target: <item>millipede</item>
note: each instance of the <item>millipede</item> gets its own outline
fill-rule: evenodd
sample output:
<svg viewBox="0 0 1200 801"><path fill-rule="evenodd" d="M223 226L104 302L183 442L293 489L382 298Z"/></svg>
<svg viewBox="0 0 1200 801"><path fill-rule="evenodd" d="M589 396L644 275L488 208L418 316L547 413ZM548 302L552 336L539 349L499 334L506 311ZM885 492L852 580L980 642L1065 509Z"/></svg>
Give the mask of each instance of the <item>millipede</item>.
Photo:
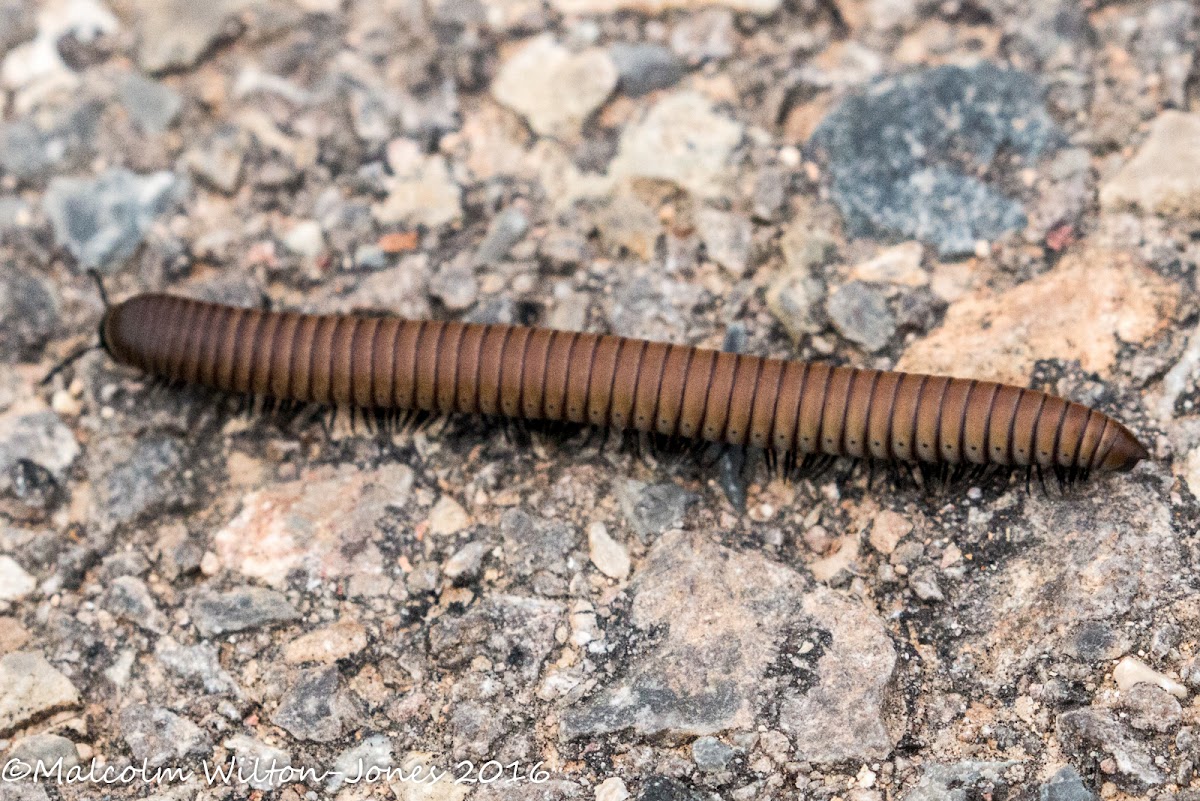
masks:
<svg viewBox="0 0 1200 801"><path fill-rule="evenodd" d="M1104 413L1045 392L995 382L776 359L624 337L503 324L481 324L353 315L323 315L240 307L151 292L108 305L99 327L99 344L114 360L166 381L195 384L230 393L284 403L347 407L376 415L467 413L514 420L586 425L684 440L760 448L770 464L796 471L842 457L913 465L935 471L1027 468L1027 473L1051 471L1065 484L1084 478L1092 471L1127 471L1150 454L1126 426Z"/></svg>

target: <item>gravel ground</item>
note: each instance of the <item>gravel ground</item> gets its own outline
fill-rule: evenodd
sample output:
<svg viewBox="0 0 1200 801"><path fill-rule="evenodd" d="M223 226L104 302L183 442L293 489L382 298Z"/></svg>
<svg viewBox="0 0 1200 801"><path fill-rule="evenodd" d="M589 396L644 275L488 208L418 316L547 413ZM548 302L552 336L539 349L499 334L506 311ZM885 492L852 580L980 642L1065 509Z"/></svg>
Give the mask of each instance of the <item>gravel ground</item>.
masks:
<svg viewBox="0 0 1200 801"><path fill-rule="evenodd" d="M1200 536L1200 309L1195 294L1200 248L1200 16L1189 0L294 0L0 0L0 751L9 767L41 761L95 770L81 782L0 780L0 800L160 798L626 799L1200 799ZM999 379L1055 391L1127 420L1155 455L1130 474L1100 479L1066 499L1015 483L928 493L845 477L785 484L732 454L694 464L590 444L512 441L474 421L389 437L235 412L234 404L196 391L163 391L94 352L44 387L38 381L66 354L93 341L102 306L86 270L97 269L116 298L151 289L304 310L386 309L411 317L539 324L869 366ZM421 765L478 781L414 781ZM204 771L232 764L245 780L207 782Z"/></svg>

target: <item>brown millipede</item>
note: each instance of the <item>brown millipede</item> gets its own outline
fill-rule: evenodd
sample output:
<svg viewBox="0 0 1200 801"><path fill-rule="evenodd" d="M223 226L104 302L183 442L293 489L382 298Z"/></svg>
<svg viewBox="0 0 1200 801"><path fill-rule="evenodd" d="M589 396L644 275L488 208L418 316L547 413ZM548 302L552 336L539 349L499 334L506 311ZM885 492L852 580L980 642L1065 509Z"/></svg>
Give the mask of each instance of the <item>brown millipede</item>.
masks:
<svg viewBox="0 0 1200 801"><path fill-rule="evenodd" d="M781 360L622 337L517 326L306 314L242 308L163 294L141 294L108 308L100 325L100 344L115 360L167 380L199 384L237 394L389 412L471 413L529 420L561 421L760 448L787 463L842 456L937 466L995 466L1049 469L1070 481L1091 470L1128 470L1149 454L1125 426L1101 412L1040 391L990 382Z"/></svg>

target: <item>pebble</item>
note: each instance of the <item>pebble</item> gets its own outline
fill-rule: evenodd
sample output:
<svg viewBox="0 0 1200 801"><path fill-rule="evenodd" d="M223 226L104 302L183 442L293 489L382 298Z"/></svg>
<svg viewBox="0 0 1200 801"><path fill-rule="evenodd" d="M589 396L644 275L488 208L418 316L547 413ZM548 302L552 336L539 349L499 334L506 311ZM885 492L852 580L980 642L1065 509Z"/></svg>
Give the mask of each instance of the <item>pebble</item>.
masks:
<svg viewBox="0 0 1200 801"><path fill-rule="evenodd" d="M578 136L585 122L604 102L616 87L618 79L617 68L609 54L599 48L588 48L576 54L556 42L551 34L543 34L532 39L523 45L501 65L492 84L492 92L497 101L521 115L535 133L543 136L565 138Z"/></svg>
<svg viewBox="0 0 1200 801"><path fill-rule="evenodd" d="M1152 684L1138 683L1123 692L1122 706L1129 714L1129 724L1136 730L1163 733L1172 731L1180 725L1183 715L1182 707L1177 699L1165 690Z"/></svg>
<svg viewBox="0 0 1200 801"><path fill-rule="evenodd" d="M31 120L17 120L10 123L0 125L0 173L12 176L21 180L32 180L45 176L63 157L61 142L56 142L54 137L43 133Z"/></svg>
<svg viewBox="0 0 1200 801"><path fill-rule="evenodd" d="M904 801L949 801L969 798L979 790L990 796L998 786L1003 786L1002 774L1015 763L965 760L954 764L927 764L917 784L903 796Z"/></svg>
<svg viewBox="0 0 1200 801"><path fill-rule="evenodd" d="M1051 270L1005 291L980 290L951 304L940 327L908 347L896 367L904 371L935 374L961 374L964 366L978 365L975 377L1021 385L1027 384L1037 362L1046 359L1077 360L1084 371L1109 376L1125 343L1142 343L1151 339L1168 323L1180 298L1177 286L1135 262L1124 252L1086 250L1068 255ZM1061 334L1067 329L1074 333L1069 339Z"/></svg>
<svg viewBox="0 0 1200 801"><path fill-rule="evenodd" d="M589 525L588 532L589 552L591 561L601 573L608 577L622 582L629 576L631 564L628 552L624 545L613 539L604 523L597 521Z"/></svg>
<svg viewBox="0 0 1200 801"><path fill-rule="evenodd" d="M297 739L319 742L331 742L340 736L343 730L344 705L339 696L340 673L334 665L302 672L298 675L291 688L280 701L279 706L271 717L271 722L282 728Z"/></svg>
<svg viewBox="0 0 1200 801"><path fill-rule="evenodd" d="M845 338L872 352L882 350L896 333L897 323L883 292L874 286L858 281L853 281L838 288L826 301L826 310L835 329Z"/></svg>
<svg viewBox="0 0 1200 801"><path fill-rule="evenodd" d="M0 491L11 490L14 470L21 461L28 461L46 470L57 480L62 480L66 472L80 454L80 448L73 432L56 413L48 410L26 414L10 414L0 415Z"/></svg>
<svg viewBox="0 0 1200 801"><path fill-rule="evenodd" d="M667 95L652 106L641 119L628 124L620 137L617 154L610 166L609 176L620 182L639 179L660 180L675 184L700 199L716 198L728 193L732 179L729 161L734 149L743 139L743 124L714 109L712 102L696 91L682 90Z"/></svg>
<svg viewBox="0 0 1200 801"><path fill-rule="evenodd" d="M691 752L693 761L701 771L711 772L725 769L734 757L734 749L715 737L706 736L698 738L692 743Z"/></svg>
<svg viewBox="0 0 1200 801"><path fill-rule="evenodd" d="M392 744L386 736L377 734L367 737L360 743L341 752L334 761L333 774L326 783L327 790L335 791L345 783L358 777L367 777L374 774L369 773L372 769L385 771L393 766Z"/></svg>
<svg viewBox="0 0 1200 801"><path fill-rule="evenodd" d="M0 657L0 735L34 722L51 713L63 709L78 706L80 699L78 692L70 680L55 668L39 653L17 651Z"/></svg>
<svg viewBox="0 0 1200 801"><path fill-rule="evenodd" d="M204 143L189 149L183 156L183 161L191 172L201 183L228 195L234 194L240 185L243 169L245 152L247 148L247 138L241 130L233 126L222 126Z"/></svg>
<svg viewBox="0 0 1200 801"><path fill-rule="evenodd" d="M909 587L920 600L926 602L940 602L946 599L937 579L937 573L933 568L925 566L916 569L911 572L908 579Z"/></svg>
<svg viewBox="0 0 1200 801"><path fill-rule="evenodd" d="M1058 739L1068 751L1086 754L1090 760L1094 752L1109 756L1113 761L1112 779L1128 791L1139 792L1165 783L1167 777L1156 765L1150 749L1130 732L1128 727L1116 719L1109 711L1093 707L1085 707L1059 714L1056 724Z"/></svg>
<svg viewBox="0 0 1200 801"><path fill-rule="evenodd" d="M191 500L193 489L192 480L187 477L185 449L180 439L164 432L156 432L140 438L128 453L115 459L97 455L90 469L99 473L100 497L106 522L113 525L129 523L162 510L184 506Z"/></svg>
<svg viewBox="0 0 1200 801"><path fill-rule="evenodd" d="M284 647L283 654L285 663L292 665L310 662L329 664L352 656L361 652L367 645L368 639L366 630L359 622L351 620L343 620L299 636L291 641Z"/></svg>
<svg viewBox="0 0 1200 801"><path fill-rule="evenodd" d="M258 587L243 587L220 593L202 589L194 595L190 607L192 621L202 636L211 637L293 621L300 615L281 593Z"/></svg>
<svg viewBox="0 0 1200 801"><path fill-rule="evenodd" d="M910 519L902 514L889 510L882 510L875 516L869 536L869 540L872 546L879 552L886 555L892 554L900 540L914 529Z"/></svg>
<svg viewBox="0 0 1200 801"><path fill-rule="evenodd" d="M22 600L34 592L37 586L36 579L22 568L14 559L6 555L0 555L0 601L14 602Z"/></svg>
<svg viewBox="0 0 1200 801"><path fill-rule="evenodd" d="M750 267L750 257L753 229L749 219L739 215L708 208L703 208L696 213L696 226L709 258L729 271L732 275L740 277L746 274Z"/></svg>
<svg viewBox="0 0 1200 801"><path fill-rule="evenodd" d="M685 16L676 23L671 33L670 40L671 49L678 55L694 65L707 61L727 59L735 53L737 46L733 12L726 8L708 8Z"/></svg>
<svg viewBox="0 0 1200 801"><path fill-rule="evenodd" d="M466 610L443 615L430 624L428 641L430 653L441 667L447 669L462 668L481 658L495 664L506 664L506 672L530 682L537 678L546 659L556 646L555 627L565 622L565 608L558 602L523 596L497 594L483 596Z"/></svg>
<svg viewBox="0 0 1200 801"><path fill-rule="evenodd" d="M826 159L833 197L848 222L851 235L899 236L929 243L944 257L973 255L979 241L992 241L1008 231L1025 226L1026 216L1020 203L976 176L992 168L1001 149L1033 161L1058 146L1061 137L1043 105L1041 90L1033 76L985 63L975 67L939 66L888 78L846 99L820 123L810 142ZM944 121L952 116L957 122L949 127Z"/></svg>
<svg viewBox="0 0 1200 801"><path fill-rule="evenodd" d="M671 528L679 527L682 523L685 512L697 499L695 495L673 483L648 484L632 479L628 479L618 485L618 502L626 518L643 542Z"/></svg>
<svg viewBox="0 0 1200 801"><path fill-rule="evenodd" d="M504 545L504 560L518 575L529 576L541 571L561 574L567 570L568 556L578 542L578 532L574 527L562 522L533 516L518 507L505 512L500 521L500 532Z"/></svg>
<svg viewBox="0 0 1200 801"><path fill-rule="evenodd" d="M248 0L213 0L203 3L196 3L189 0L162 0L143 7L138 19L140 30L138 60L142 68L151 73L182 69L195 65L225 31L232 15L249 5Z"/></svg>
<svg viewBox="0 0 1200 801"><path fill-rule="evenodd" d="M64 772L80 764L79 753L74 743L69 739L60 735L49 733L42 733L24 737L17 741L7 755L8 759L19 760L26 765L35 766L39 763L51 769L61 760L61 766Z"/></svg>
<svg viewBox="0 0 1200 801"><path fill-rule="evenodd" d="M659 44L629 43L620 42L611 46L609 52L619 75L618 86L623 93L632 97L640 97L654 91L671 87L680 81L684 74L684 66L670 49Z"/></svg>
<svg viewBox="0 0 1200 801"><path fill-rule="evenodd" d="M135 759L154 767L177 763L188 757L207 755L211 749L211 744L206 734L192 722L164 708L145 704L134 704L122 710L119 716L119 725L122 736Z"/></svg>
<svg viewBox="0 0 1200 801"><path fill-rule="evenodd" d="M1096 801L1095 795L1088 789L1079 773L1072 766L1068 765L1058 770L1048 782L1040 786L1038 795L1039 801Z"/></svg>
<svg viewBox="0 0 1200 801"><path fill-rule="evenodd" d="M449 495L443 495L431 510L428 520L430 533L435 536L449 536L459 533L469 527L472 523L472 518L459 502Z"/></svg>
<svg viewBox="0 0 1200 801"><path fill-rule="evenodd" d="M139 176L123 168L111 168L94 179L57 177L51 180L42 201L44 211L52 223L56 241L74 256L80 269L96 269L105 274L111 274L133 255L156 219L182 199L186 186L173 173L164 171Z"/></svg>
<svg viewBox="0 0 1200 801"><path fill-rule="evenodd" d="M452 177L446 159L439 155L422 155L415 143L407 140L398 140L389 145L389 164L394 172L383 181L388 197L372 207L372 213L381 225L422 225L432 229L462 218L461 189Z"/></svg>
<svg viewBox="0 0 1200 801"><path fill-rule="evenodd" d="M474 541L464 546L454 553L442 566L442 572L448 579L457 584L464 584L478 579L482 572L483 561L489 550L489 546L484 541Z"/></svg>
<svg viewBox="0 0 1200 801"><path fill-rule="evenodd" d="M621 778L613 776L606 779L597 786L595 792L595 801L625 801L631 797L631 795L624 781Z"/></svg>
<svg viewBox="0 0 1200 801"><path fill-rule="evenodd" d="M198 682L206 692L216 694L237 692L236 682L221 666L217 649L212 643L202 642L192 645L182 645L169 636L158 637L155 644L154 653L158 660L172 672L185 680Z"/></svg>
<svg viewBox="0 0 1200 801"><path fill-rule="evenodd" d="M247 735L239 734L228 738L222 742L223 746L231 751L240 772L248 778L247 784L251 789L269 792L278 789L287 782L287 772L281 769L291 767L291 758L288 752L266 744Z"/></svg>
<svg viewBox="0 0 1200 801"><path fill-rule="evenodd" d="M137 73L130 73L121 81L118 92L121 101L134 124L145 133L158 134L170 128L181 112L183 105L183 99L177 92L162 83L148 79Z"/></svg>
<svg viewBox="0 0 1200 801"><path fill-rule="evenodd" d="M884 249L872 258L851 267L849 274L851 280L875 283L914 287L929 285L930 276L921 266L923 255L923 246L918 242L907 242Z"/></svg>
<svg viewBox="0 0 1200 801"><path fill-rule="evenodd" d="M438 268L431 278L429 284L429 294L437 299L450 311L461 312L473 306L478 298L479 284L474 271L466 258L459 258Z"/></svg>
<svg viewBox="0 0 1200 801"><path fill-rule="evenodd" d="M524 237L529 228L529 221L526 211L519 206L513 205L507 207L493 218L486 235L475 254L474 264L479 265L494 264L504 259L512 248Z"/></svg>
<svg viewBox="0 0 1200 801"><path fill-rule="evenodd" d="M154 598L143 581L135 576L122 576L113 580L108 591L104 607L116 616L154 633L162 634L166 632L168 625L165 615L160 611Z"/></svg>
<svg viewBox="0 0 1200 801"><path fill-rule="evenodd" d="M325 246L324 236L319 222L312 220L301 220L294 223L281 240L285 248L292 253L307 259L314 259L321 254Z"/></svg>
<svg viewBox="0 0 1200 801"><path fill-rule="evenodd" d="M551 7L565 15L606 15L628 10L648 15L655 16L674 9L693 11L699 10L712 6L720 6L736 12L745 12L761 16L766 16L774 13L782 6L782 0L551 0Z"/></svg>
<svg viewBox="0 0 1200 801"><path fill-rule="evenodd" d="M1100 188L1100 203L1105 210L1116 211L1133 208L1146 213L1195 218L1200 216L1200 114L1169 109L1162 112L1151 124L1149 134L1133 158L1112 178Z"/></svg>
<svg viewBox="0 0 1200 801"><path fill-rule="evenodd" d="M1180 699L1186 698L1188 694L1187 689L1182 684L1153 669L1137 658L1132 656L1124 656L1113 670L1113 678L1118 687L1123 691L1128 691L1138 684L1142 683L1154 685Z"/></svg>
<svg viewBox="0 0 1200 801"><path fill-rule="evenodd" d="M808 335L818 333L823 329L825 317L824 313L825 287L809 267L798 267L783 271L768 287L766 299L769 310L782 325L793 341L798 344Z"/></svg>

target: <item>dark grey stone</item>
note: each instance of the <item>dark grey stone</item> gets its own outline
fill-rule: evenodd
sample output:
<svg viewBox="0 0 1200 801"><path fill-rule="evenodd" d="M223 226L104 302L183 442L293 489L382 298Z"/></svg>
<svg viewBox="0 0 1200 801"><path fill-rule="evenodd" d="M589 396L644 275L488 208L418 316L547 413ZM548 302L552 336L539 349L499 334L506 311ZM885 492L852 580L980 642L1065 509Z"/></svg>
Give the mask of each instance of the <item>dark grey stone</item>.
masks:
<svg viewBox="0 0 1200 801"><path fill-rule="evenodd" d="M194 624L203 636L207 637L292 621L299 617L298 613L281 593L257 587L243 587L222 593L201 591L194 597L191 607L191 613Z"/></svg>
<svg viewBox="0 0 1200 801"><path fill-rule="evenodd" d="M1095 753L1111 756L1116 765L1116 772L1112 774L1112 780L1120 787L1132 792L1139 792L1164 783L1168 777L1155 765L1153 756L1148 747L1134 736L1127 726L1119 721L1107 710L1090 707L1070 711L1059 715L1056 724L1058 738L1065 748L1079 754L1081 758L1092 759Z"/></svg>
<svg viewBox="0 0 1200 801"><path fill-rule="evenodd" d="M169 171L139 175L122 168L113 168L94 179L56 177L51 181L43 199L43 207L53 226L56 241L73 255L81 269L97 269L104 273L113 271L134 254L156 218L171 208L181 198L185 185Z"/></svg>
<svg viewBox="0 0 1200 801"><path fill-rule="evenodd" d="M441 666L454 669L467 665L477 656L484 656L494 664L505 664L507 672L528 681L534 680L539 674L542 664L555 646L554 629L563 618L564 608L558 603L535 598L501 595L484 598L461 614L446 614L438 618L429 629L428 639L430 652Z"/></svg>
<svg viewBox="0 0 1200 801"><path fill-rule="evenodd" d="M343 728L342 717L344 711L338 697L340 675L335 665L302 672L293 686L281 701L271 720L298 739L320 742L329 742L340 736Z"/></svg>
<svg viewBox="0 0 1200 801"><path fill-rule="evenodd" d="M6 756L10 759L17 759L26 765L35 766L39 763L52 770L61 759L61 767L65 771L80 763L77 748L72 741L60 735L46 733L33 735L20 739Z"/></svg>
<svg viewBox="0 0 1200 801"><path fill-rule="evenodd" d="M0 126L0 174L10 175L20 180L30 180L44 175L60 160L61 154L54 151L51 138L29 120L18 120Z"/></svg>
<svg viewBox="0 0 1200 801"><path fill-rule="evenodd" d="M734 749L713 736L698 737L693 743L691 749L693 761L701 771L715 771L725 769L734 756Z"/></svg>
<svg viewBox="0 0 1200 801"><path fill-rule="evenodd" d="M504 559L518 575L528 575L542 570L561 575L567 571L567 557L580 541L580 533L575 528L561 522L532 517L521 509L511 509L501 518L500 531L504 541Z"/></svg>
<svg viewBox="0 0 1200 801"><path fill-rule="evenodd" d="M706 795L674 778L662 775L649 777L644 783L641 791L637 797L639 801L704 801Z"/></svg>
<svg viewBox="0 0 1200 801"><path fill-rule="evenodd" d="M103 477L101 494L104 501L104 514L111 524L128 523L147 515L166 510L182 508L192 501L193 488L184 468L186 458L184 446L178 438L162 432L154 432L140 439L126 458L114 464L104 465L107 474Z"/></svg>
<svg viewBox="0 0 1200 801"><path fill-rule="evenodd" d="M679 526L688 507L697 500L696 495L673 483L647 484L630 478L619 485L618 499L623 512L639 537L644 542L670 528Z"/></svg>
<svg viewBox="0 0 1200 801"><path fill-rule="evenodd" d="M625 94L635 97L676 84L685 73L685 65L670 49L660 45L637 43L615 43L609 51L618 71L619 87Z"/></svg>
<svg viewBox="0 0 1200 801"><path fill-rule="evenodd" d="M151 632L162 633L166 631L167 621L144 582L134 576L126 575L113 580L108 592L105 607L116 616L127 620Z"/></svg>
<svg viewBox="0 0 1200 801"><path fill-rule="evenodd" d="M199 682L207 693L228 693L237 691L237 685L231 676L221 667L217 648L210 643L205 642L184 646L169 637L160 637L155 645L154 655L171 671L182 678Z"/></svg>
<svg viewBox="0 0 1200 801"><path fill-rule="evenodd" d="M1021 157L1027 164L1058 146L1063 141L1043 104L1040 87L1031 75L986 64L970 68L942 66L880 81L868 90L849 97L821 123L810 142L827 162L833 197L847 221L852 235L916 238L935 246L943 257L971 254L978 240L991 240L1026 223L1021 203L974 176L1011 165L996 162L1000 152Z"/></svg>
<svg viewBox="0 0 1200 801"><path fill-rule="evenodd" d="M1061 769L1046 783L1039 788L1039 801L1095 801L1096 796L1085 786L1079 773L1072 766L1066 766Z"/></svg>
<svg viewBox="0 0 1200 801"><path fill-rule="evenodd" d="M515 206L509 206L502 211L492 220L487 233L475 256L474 264L491 264L502 260L508 253L525 235L529 227L528 215L520 208Z"/></svg>

